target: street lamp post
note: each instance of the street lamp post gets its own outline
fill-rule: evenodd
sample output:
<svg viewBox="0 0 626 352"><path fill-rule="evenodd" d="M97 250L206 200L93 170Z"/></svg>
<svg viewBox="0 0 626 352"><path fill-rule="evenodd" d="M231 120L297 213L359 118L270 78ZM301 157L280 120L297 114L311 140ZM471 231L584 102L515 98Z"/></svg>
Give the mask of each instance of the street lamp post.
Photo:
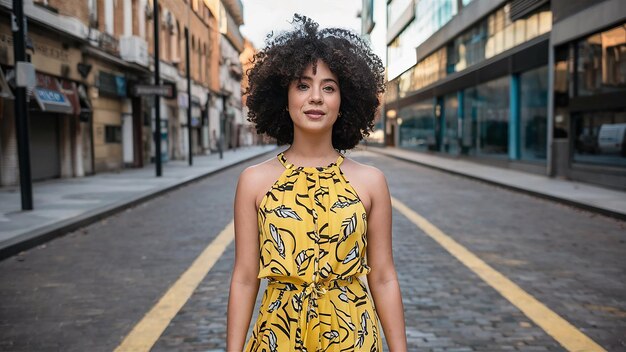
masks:
<svg viewBox="0 0 626 352"><path fill-rule="evenodd" d="M160 106L160 98L158 94L155 94L154 98L155 108L155 129L154 133L155 153L155 160L156 176L161 178L162 174L161 147L161 129ZM156 87L160 85L160 74L159 31L160 27L159 14L159 9L158 0L153 0L153 11L154 33L154 54L155 66L154 79Z"/></svg>
<svg viewBox="0 0 626 352"><path fill-rule="evenodd" d="M189 165L192 166L193 165L192 138L192 101L191 91L190 62L189 39L189 33L188 28L185 28L185 39L186 61L187 89L188 97L187 119L188 133Z"/></svg>
<svg viewBox="0 0 626 352"><path fill-rule="evenodd" d="M28 113L26 103L26 87L18 84L15 90L15 98L14 109L16 124L16 128L20 177L20 190L21 194L22 210L33 210L32 184L30 164L29 135ZM25 45L26 29L27 23L24 15L23 0L13 0L12 28L13 34L14 58L14 68L17 74L19 64L26 61Z"/></svg>

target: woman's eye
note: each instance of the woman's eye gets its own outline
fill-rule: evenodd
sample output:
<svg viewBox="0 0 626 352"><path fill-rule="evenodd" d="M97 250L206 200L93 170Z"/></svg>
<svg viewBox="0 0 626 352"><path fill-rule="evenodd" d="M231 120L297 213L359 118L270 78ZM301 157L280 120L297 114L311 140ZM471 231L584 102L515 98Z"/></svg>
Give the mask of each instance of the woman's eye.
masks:
<svg viewBox="0 0 626 352"><path fill-rule="evenodd" d="M323 91L330 92L334 92L335 90L335 88L331 86L327 86L323 88L325 90Z"/></svg>
<svg viewBox="0 0 626 352"><path fill-rule="evenodd" d="M303 84L298 84L297 87L299 90L305 90L309 87L307 85Z"/></svg>

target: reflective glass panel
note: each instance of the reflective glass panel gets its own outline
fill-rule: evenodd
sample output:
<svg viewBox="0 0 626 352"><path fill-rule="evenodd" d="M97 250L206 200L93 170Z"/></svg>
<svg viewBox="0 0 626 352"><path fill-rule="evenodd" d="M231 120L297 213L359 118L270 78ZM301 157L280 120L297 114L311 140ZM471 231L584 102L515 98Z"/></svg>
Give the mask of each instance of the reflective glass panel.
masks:
<svg viewBox="0 0 626 352"><path fill-rule="evenodd" d="M459 152L459 137L458 133L459 131L458 126L459 122L458 115L458 98L456 93L444 96L444 106L443 113L444 123L443 128L442 151L456 156Z"/></svg>
<svg viewBox="0 0 626 352"><path fill-rule="evenodd" d="M573 160L579 162L608 165L620 167L626 167L626 111L604 111L602 112L589 112L574 114L573 119L574 149Z"/></svg>
<svg viewBox="0 0 626 352"><path fill-rule="evenodd" d="M546 160L547 138L547 109L548 87L548 74L547 65L536 69L525 72L520 75L520 118L521 158L524 160Z"/></svg>
<svg viewBox="0 0 626 352"><path fill-rule="evenodd" d="M623 90L626 88L626 27L623 25L604 32L593 35L579 42L577 46L577 59L578 95L584 96Z"/></svg>
<svg viewBox="0 0 626 352"><path fill-rule="evenodd" d="M504 77L499 79L493 80L465 90L464 109L464 123L462 144L465 151L470 154L501 156L508 156L509 89L509 77Z"/></svg>
<svg viewBox="0 0 626 352"><path fill-rule="evenodd" d="M401 119L399 125L399 143L401 147L413 148L420 150L435 150L436 146L435 129L434 102L429 100L400 109L397 117Z"/></svg>

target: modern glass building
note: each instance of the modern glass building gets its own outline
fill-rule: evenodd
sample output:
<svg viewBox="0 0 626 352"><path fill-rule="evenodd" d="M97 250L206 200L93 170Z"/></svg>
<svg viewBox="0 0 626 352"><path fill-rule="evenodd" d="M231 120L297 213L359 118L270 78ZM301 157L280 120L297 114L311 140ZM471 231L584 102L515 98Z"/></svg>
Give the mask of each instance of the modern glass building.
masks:
<svg viewBox="0 0 626 352"><path fill-rule="evenodd" d="M401 148L472 160L535 173L569 178L626 190L626 16L626 2L618 0L576 0L567 2L539 0L392 0L387 2L387 44L388 90L385 101L387 143Z"/></svg>

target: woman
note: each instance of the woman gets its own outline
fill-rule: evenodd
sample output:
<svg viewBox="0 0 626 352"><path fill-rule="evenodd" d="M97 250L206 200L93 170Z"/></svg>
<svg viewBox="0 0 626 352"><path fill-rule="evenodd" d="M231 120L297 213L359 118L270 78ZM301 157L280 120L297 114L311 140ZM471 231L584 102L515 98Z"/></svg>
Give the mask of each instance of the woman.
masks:
<svg viewBox="0 0 626 352"><path fill-rule="evenodd" d="M381 324L391 352L407 351L402 301L391 249L391 202L384 174L376 168L347 159L339 151L352 149L371 130L384 86L384 68L380 60L357 34L338 28L318 30L318 24L303 16L294 15L295 29L268 40L266 47L255 55L254 66L250 70L247 103L250 121L256 124L257 133L265 133L290 146L276 157L245 169L240 176L235 197L235 236L236 256L231 281L227 322L227 351L382 351ZM251 338L245 342L261 278L269 279ZM373 302L359 276L366 275Z"/></svg>

